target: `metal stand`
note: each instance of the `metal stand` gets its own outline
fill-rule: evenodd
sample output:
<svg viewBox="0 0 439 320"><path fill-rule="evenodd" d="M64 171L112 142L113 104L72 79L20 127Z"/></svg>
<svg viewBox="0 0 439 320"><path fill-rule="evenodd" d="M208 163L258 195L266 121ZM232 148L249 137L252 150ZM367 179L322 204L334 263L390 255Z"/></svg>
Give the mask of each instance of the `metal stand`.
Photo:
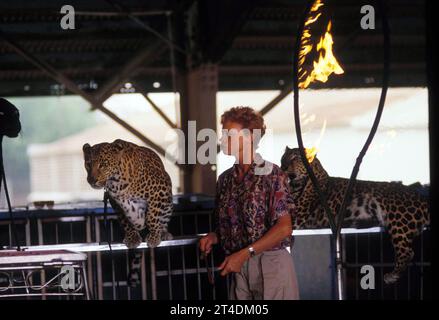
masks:
<svg viewBox="0 0 439 320"><path fill-rule="evenodd" d="M90 294L88 285L86 269L87 255L83 253L79 253L66 250L19 251L11 250L0 251L0 278L8 285L0 287L0 298L34 297L61 296L81 296L90 301ZM72 288L66 288L61 285L61 279L65 276L67 276L63 270L64 266L69 266L74 273L74 282ZM40 274L41 271L46 272L53 271L54 275L49 280L39 277L33 277L34 274Z"/></svg>

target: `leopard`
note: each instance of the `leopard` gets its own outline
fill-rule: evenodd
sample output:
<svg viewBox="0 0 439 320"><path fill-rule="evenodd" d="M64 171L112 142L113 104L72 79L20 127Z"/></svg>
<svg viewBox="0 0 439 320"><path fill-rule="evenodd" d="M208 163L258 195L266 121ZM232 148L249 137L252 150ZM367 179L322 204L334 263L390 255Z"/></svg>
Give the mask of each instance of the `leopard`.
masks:
<svg viewBox="0 0 439 320"><path fill-rule="evenodd" d="M376 226L383 227L390 236L395 255L394 259L393 270L385 274L383 278L386 285L396 284L414 257L413 241L424 229L428 229L430 221L428 194L422 193L400 182L385 182L357 180L352 191L352 195L348 204L342 224L342 228L367 228ZM293 229L313 229L330 227L329 220L321 203L306 169L301 157L299 148L291 148L287 146L281 160L281 168L289 177L290 190L296 209L293 219ZM343 198L350 179L338 177L331 177L323 167L316 155L308 160L322 192L326 197L328 205L334 217L334 221L337 221L337 213L342 204Z"/></svg>
<svg viewBox="0 0 439 320"><path fill-rule="evenodd" d="M99 143L92 146L87 143L83 145L84 164L87 174L87 182L93 189L105 189L108 195L108 200L116 215L124 235L123 243L127 246L131 257L129 273L127 277L130 287L136 287L140 282L140 268L142 256L140 250L135 250L144 240L149 248L155 248L160 245L162 240L170 240L174 237L168 231L168 226L173 210L172 182L159 156L152 149L119 139L114 140L116 141Z"/></svg>

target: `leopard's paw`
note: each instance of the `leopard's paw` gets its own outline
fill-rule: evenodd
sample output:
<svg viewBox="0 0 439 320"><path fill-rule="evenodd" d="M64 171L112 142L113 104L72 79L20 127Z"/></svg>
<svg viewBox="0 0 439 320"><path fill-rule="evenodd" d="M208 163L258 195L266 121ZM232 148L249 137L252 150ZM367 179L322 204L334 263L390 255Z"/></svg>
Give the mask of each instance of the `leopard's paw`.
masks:
<svg viewBox="0 0 439 320"><path fill-rule="evenodd" d="M141 244L142 240L142 239L139 233L134 231L133 232L127 233L124 238L123 243L130 249L136 248Z"/></svg>
<svg viewBox="0 0 439 320"><path fill-rule="evenodd" d="M146 240L148 247L153 248L157 247L161 242L161 234L159 233L150 233L146 236Z"/></svg>

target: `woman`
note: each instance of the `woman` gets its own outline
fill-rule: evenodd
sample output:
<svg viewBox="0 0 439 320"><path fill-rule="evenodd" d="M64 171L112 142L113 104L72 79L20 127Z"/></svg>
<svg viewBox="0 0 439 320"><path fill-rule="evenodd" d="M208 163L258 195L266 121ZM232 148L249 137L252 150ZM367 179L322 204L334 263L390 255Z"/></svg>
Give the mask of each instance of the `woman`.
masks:
<svg viewBox="0 0 439 320"><path fill-rule="evenodd" d="M199 240L200 250L208 254L214 244L220 243L226 255L225 259L219 267L222 276L232 273L232 283L229 298L238 300L263 299L299 299L297 282L292 257L286 249L291 245L292 224L291 219L295 209L289 190L287 175L276 165L265 160L255 151L260 139L265 132L264 120L260 114L248 107L235 107L224 113L221 118L223 133L221 141L222 150L227 154L236 157L235 165L224 172L218 177L215 216L215 230Z"/></svg>

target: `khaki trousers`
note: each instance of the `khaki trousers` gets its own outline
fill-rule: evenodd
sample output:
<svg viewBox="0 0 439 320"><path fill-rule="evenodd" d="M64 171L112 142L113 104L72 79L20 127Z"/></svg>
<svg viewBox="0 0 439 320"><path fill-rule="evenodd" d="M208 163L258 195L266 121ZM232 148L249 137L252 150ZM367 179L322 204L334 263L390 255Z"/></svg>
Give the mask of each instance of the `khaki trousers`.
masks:
<svg viewBox="0 0 439 320"><path fill-rule="evenodd" d="M272 251L266 251L256 255L247 260L243 265L240 272L231 274L231 285L229 295L229 299L234 300L299 300L299 293L293 259L289 252L285 249Z"/></svg>

